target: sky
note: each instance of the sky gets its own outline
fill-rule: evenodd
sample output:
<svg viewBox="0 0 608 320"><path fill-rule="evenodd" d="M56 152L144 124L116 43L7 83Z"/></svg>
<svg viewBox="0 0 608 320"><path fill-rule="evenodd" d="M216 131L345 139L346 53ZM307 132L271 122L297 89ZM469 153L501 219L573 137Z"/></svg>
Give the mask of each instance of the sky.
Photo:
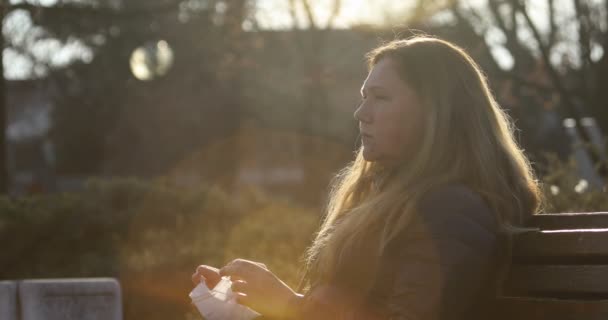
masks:
<svg viewBox="0 0 608 320"><path fill-rule="evenodd" d="M334 23L334 27L343 28L358 24L383 24L394 25L402 22L401 18L407 15L408 9L412 8L414 1L410 0L341 0L342 8ZM557 66L565 54L570 56L574 65L578 65L579 53L576 49L577 45L571 45L578 41L578 33L573 4L573 0L554 0L556 24L560 26L562 42L552 50L551 62ZM292 20L287 7L289 0L259 0L257 19L262 27L269 28L283 28L292 26ZM513 65L513 58L504 47L506 40L504 34L496 27L489 27L485 32L485 38L494 56L501 67L507 69ZM542 34L546 34L550 28L548 16L548 6L547 1L535 0L527 0L526 5L531 19ZM325 23L331 11L331 4L336 0L311 0L310 2L315 4L315 15L320 22ZM460 0L464 6L477 10L487 20L491 15L483 11L489 1L497 0ZM522 27L519 36L523 44L534 44L533 35L527 27ZM591 59L597 61L602 57L603 51L601 45L592 45ZM604 7L603 0L589 0L589 4ZM299 22L305 21L301 7L298 11ZM519 23L525 25L524 21L520 19ZM300 26L306 25L300 22ZM535 47L531 49L538 51Z"/></svg>
<svg viewBox="0 0 608 320"><path fill-rule="evenodd" d="M342 0L339 14L334 22L333 26L337 28L346 28L355 24L379 24L388 12L404 11L411 6L412 1L403 0L399 1L391 0ZM258 12L256 16L261 26L265 28L283 28L292 26L292 21L288 6L289 1L285 0L261 0L257 6ZM328 19L331 13L334 0L313 0L314 5L313 10L321 26L325 26ZM298 15L300 22L305 21L303 8L298 6ZM305 26L304 22L299 24Z"/></svg>
<svg viewBox="0 0 608 320"><path fill-rule="evenodd" d="M339 28L346 28L358 24L377 24L398 22L400 17L404 16L412 5L413 0L341 0L342 6L333 26ZM288 6L290 0L256 0L256 19L261 28L279 29L292 27L293 23ZM50 59L52 63L59 65L66 64L75 59L85 60L92 59L92 53L80 43L76 42L61 44L57 42L50 41L40 44L38 50L40 54L55 52ZM11 50L5 52L4 62L5 68L5 76L9 79L17 79L26 77L32 66L28 59ZM509 53L501 46L505 42L504 35L496 28L489 28L486 33L486 39L492 48L492 52L502 67L509 68L513 61ZM577 33L573 23L569 23L574 11L571 0L556 0L556 7L558 11L558 23L566 30L565 37L575 41ZM541 31L548 29L548 25L546 1L528 1L530 15ZM311 0L317 22L321 27L325 26L331 11L334 0ZM573 50L573 46L565 45L556 49L553 58L555 64L561 57L562 53L566 52L576 59L578 53ZM21 29L29 24L27 16L16 14L12 18L13 28ZM298 6L297 15L297 26L306 28L306 21L303 8ZM488 0L460 0L473 8L479 8L485 5ZM53 5L57 0L32 0L48 6ZM601 49L594 48L594 54L596 58L602 55ZM527 38L531 37L530 33L523 31L520 37ZM24 0L8 0L13 4ZM10 27L11 23L7 23L5 30ZM595 3L601 0L590 0Z"/></svg>

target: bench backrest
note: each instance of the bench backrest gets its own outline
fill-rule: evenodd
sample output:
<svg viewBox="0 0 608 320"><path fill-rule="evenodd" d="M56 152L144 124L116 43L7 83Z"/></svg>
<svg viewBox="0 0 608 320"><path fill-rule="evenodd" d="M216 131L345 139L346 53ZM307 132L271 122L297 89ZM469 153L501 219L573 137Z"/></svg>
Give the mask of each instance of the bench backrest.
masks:
<svg viewBox="0 0 608 320"><path fill-rule="evenodd" d="M536 216L530 220L530 227L537 227L541 230L522 233L514 237L512 266L504 288L504 297L499 300L501 312L505 319L540 319L563 320L587 319L591 320L608 319L608 213L587 213L585 214L549 214Z"/></svg>
<svg viewBox="0 0 608 320"><path fill-rule="evenodd" d="M534 227L538 227L543 230L553 230L576 229L589 229L608 228L608 212L593 212L591 213L570 213L548 214L540 214L532 216L528 221L529 226Z"/></svg>

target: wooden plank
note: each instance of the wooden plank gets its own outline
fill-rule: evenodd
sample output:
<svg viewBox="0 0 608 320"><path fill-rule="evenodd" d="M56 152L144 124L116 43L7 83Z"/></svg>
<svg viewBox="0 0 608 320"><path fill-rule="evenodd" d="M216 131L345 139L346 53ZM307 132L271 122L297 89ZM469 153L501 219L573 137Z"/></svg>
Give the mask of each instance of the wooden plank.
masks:
<svg viewBox="0 0 608 320"><path fill-rule="evenodd" d="M519 234L514 237L513 248L513 258L516 263L524 261L527 262L546 263L563 264L608 264L608 229L582 230L539 231L528 232Z"/></svg>
<svg viewBox="0 0 608 320"><path fill-rule="evenodd" d="M499 320L530 320L534 319L565 320L604 320L608 319L608 300L569 300L547 299L536 299L517 297L502 297L497 300L497 305L495 309Z"/></svg>
<svg viewBox="0 0 608 320"><path fill-rule="evenodd" d="M604 298L608 299L608 266L603 265L513 265L511 269L505 285L505 292L509 295L541 297L566 298Z"/></svg>
<svg viewBox="0 0 608 320"><path fill-rule="evenodd" d="M527 225L533 227L538 227L544 230L575 229L585 229L604 228L608 228L608 212L591 212L589 213L566 213L544 214L540 214L534 215L527 220Z"/></svg>

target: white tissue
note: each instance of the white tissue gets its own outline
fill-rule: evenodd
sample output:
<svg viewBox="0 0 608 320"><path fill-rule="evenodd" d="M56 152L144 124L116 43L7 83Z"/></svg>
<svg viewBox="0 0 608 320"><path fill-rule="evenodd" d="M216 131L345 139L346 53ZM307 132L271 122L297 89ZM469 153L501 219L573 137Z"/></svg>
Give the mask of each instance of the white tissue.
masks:
<svg viewBox="0 0 608 320"><path fill-rule="evenodd" d="M236 296L231 289L232 281L227 277L223 277L219 282L211 291L203 281L196 286L189 295L191 299L203 317L207 320L250 320L256 317L260 316L260 314L245 306L241 305L236 302Z"/></svg>

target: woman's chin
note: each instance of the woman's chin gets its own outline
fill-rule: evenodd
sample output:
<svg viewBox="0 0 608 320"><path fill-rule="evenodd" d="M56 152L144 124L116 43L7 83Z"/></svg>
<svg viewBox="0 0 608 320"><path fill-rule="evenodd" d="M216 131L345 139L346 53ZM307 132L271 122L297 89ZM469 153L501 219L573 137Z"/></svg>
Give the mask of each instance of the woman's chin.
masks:
<svg viewBox="0 0 608 320"><path fill-rule="evenodd" d="M364 160L369 162L373 162L380 165L384 167L392 167L396 166L401 162L399 162L392 158L384 156L384 158L382 154L379 154L372 151L374 150L363 148L362 153Z"/></svg>
<svg viewBox="0 0 608 320"><path fill-rule="evenodd" d="M374 154L373 150L369 150L371 149L369 148L364 147L362 151L363 158L367 161L372 162L377 161L377 155Z"/></svg>

